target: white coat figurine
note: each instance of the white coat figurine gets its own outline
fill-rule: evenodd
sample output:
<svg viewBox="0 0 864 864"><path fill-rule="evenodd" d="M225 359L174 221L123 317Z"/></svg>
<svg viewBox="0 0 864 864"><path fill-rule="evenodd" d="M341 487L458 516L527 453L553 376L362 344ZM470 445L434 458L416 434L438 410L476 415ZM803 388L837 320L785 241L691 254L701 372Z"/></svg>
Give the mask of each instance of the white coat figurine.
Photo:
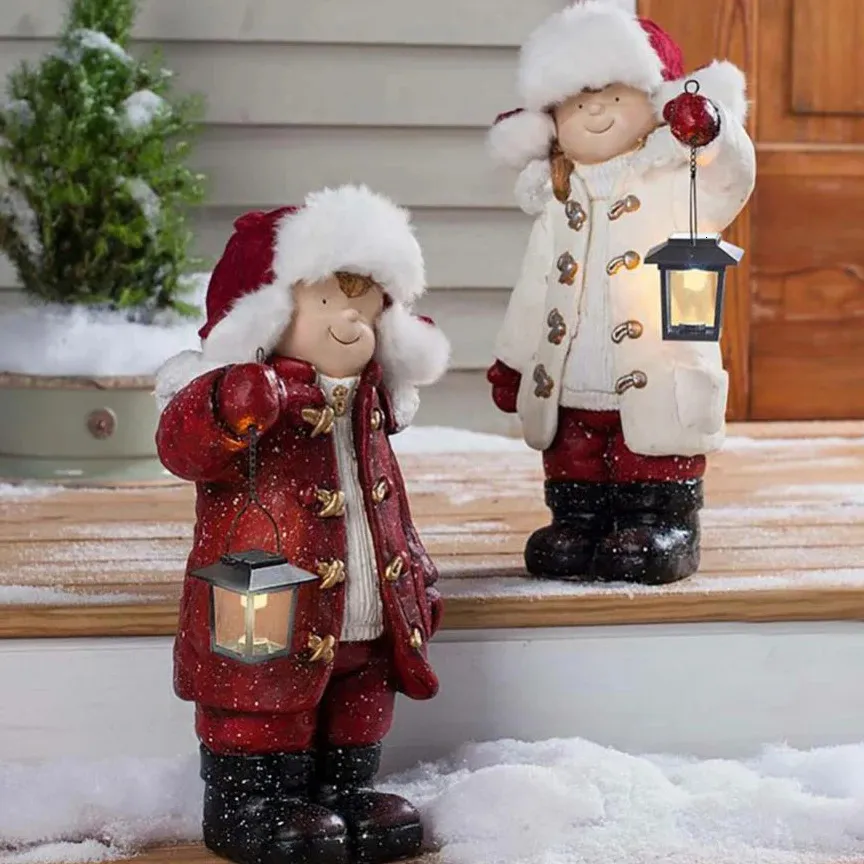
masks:
<svg viewBox="0 0 864 864"><path fill-rule="evenodd" d="M520 55L519 82L524 108L499 116L488 137L495 160L521 170L515 193L523 210L536 217L521 271L496 343L496 361L487 374L499 409L520 414L526 443L543 453L546 499L553 521L530 536L525 552L528 572L547 578L668 583L690 576L699 567L699 523L705 455L723 444L728 383L718 342L663 341L658 270L642 262L648 250L689 227L690 142L710 143L697 151L699 232L720 232L734 220L752 194L756 152L743 126L747 108L744 74L729 62L715 62L685 78L681 50L659 26L602 0L583 0L548 18L526 41ZM701 118L710 128L699 130L699 112L669 110L664 123L664 106L684 92L686 80L696 79L707 102Z"/></svg>

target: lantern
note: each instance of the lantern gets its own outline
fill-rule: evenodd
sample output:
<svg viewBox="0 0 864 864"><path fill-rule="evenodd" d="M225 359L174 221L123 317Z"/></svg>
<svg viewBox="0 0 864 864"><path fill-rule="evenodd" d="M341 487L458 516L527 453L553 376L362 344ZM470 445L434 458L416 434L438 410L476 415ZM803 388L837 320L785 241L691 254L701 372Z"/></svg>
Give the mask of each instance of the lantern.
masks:
<svg viewBox="0 0 864 864"><path fill-rule="evenodd" d="M191 574L211 584L211 646L213 651L246 663L256 663L291 654L294 623L299 587L319 577L290 564L282 555L256 549L235 553L226 553L218 562Z"/></svg>
<svg viewBox="0 0 864 864"><path fill-rule="evenodd" d="M684 92L664 107L664 119L673 123L673 132L678 140L690 146L690 175L689 232L671 235L668 241L651 249L645 257L645 264L655 264L660 271L661 291L662 339L667 340L690 341L719 341L722 327L726 268L739 264L745 250L723 241L719 234L699 235L697 213L697 149L711 143L720 132L720 115L715 106L699 93L700 85L695 79L685 82ZM679 131L675 131L674 123L679 123Z"/></svg>
<svg viewBox="0 0 864 864"><path fill-rule="evenodd" d="M226 534L226 551L216 563L195 571L190 574L210 584L211 648L215 652L245 663L257 663L290 654L293 641L294 622L299 591L301 585L319 579L316 575L290 564L282 554L280 534L275 520L258 498L256 478L258 433L255 427L251 425L248 431L248 482L247 501L235 516ZM276 553L255 549L237 552L228 552L236 528L244 514L253 504L263 512L274 532L277 549Z"/></svg>
<svg viewBox="0 0 864 864"><path fill-rule="evenodd" d="M719 341L722 324L726 267L737 265L744 253L743 249L723 241L720 234L693 236L689 233L672 234L668 241L651 249L645 257L645 264L655 264L660 271L661 288L662 335L664 340Z"/></svg>

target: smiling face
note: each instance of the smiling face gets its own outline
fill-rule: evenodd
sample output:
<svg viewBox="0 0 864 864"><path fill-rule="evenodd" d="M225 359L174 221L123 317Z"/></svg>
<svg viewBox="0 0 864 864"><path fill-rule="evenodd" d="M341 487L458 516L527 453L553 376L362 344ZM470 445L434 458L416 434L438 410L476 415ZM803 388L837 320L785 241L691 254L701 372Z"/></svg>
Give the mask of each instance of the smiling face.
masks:
<svg viewBox="0 0 864 864"><path fill-rule="evenodd" d="M654 108L647 94L640 90L621 84L612 84L598 91L584 91L568 99L553 110L559 146L565 155L575 163L592 164L603 162L632 150L659 125Z"/></svg>
<svg viewBox="0 0 864 864"><path fill-rule="evenodd" d="M374 355L376 344L375 326L383 311L384 297L382 288L367 277L343 272L311 284L299 283L293 287L294 309L292 320L276 347L276 354L305 361L312 365L323 375L334 378L354 377L360 374Z"/></svg>

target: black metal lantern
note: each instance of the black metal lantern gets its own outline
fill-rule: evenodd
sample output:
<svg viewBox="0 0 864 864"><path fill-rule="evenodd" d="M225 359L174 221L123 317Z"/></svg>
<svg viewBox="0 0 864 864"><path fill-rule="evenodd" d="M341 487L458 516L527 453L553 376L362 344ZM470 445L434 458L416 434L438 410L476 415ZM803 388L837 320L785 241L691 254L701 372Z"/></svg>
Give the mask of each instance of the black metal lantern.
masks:
<svg viewBox="0 0 864 864"><path fill-rule="evenodd" d="M277 546L277 553L256 549L226 553L215 563L190 574L210 584L211 597L211 648L215 652L245 663L258 663L291 654L294 624L299 589L303 584L318 580L317 576L293 565L282 555L279 531L274 519L259 500L255 483L257 458L257 431L252 426L249 431L249 486L247 502L234 518L226 538L226 549L230 547L235 528L246 511L254 504L264 513L273 528Z"/></svg>
<svg viewBox="0 0 864 864"><path fill-rule="evenodd" d="M743 256L744 250L722 240L720 234L698 235L697 212L697 146L690 146L690 232L670 235L668 241L651 249L644 258L645 264L655 264L660 271L661 285L662 339L669 341L719 341L722 327L726 271L728 267L737 265ZM685 92L694 95L700 90L699 83L692 79L685 83Z"/></svg>
<svg viewBox="0 0 864 864"><path fill-rule="evenodd" d="M668 241L651 249L645 257L645 264L655 264L660 271L661 288L662 335L664 340L705 341L719 341L722 326L726 268L737 265L745 251L723 240L719 234L698 236L683 233L672 235Z"/></svg>

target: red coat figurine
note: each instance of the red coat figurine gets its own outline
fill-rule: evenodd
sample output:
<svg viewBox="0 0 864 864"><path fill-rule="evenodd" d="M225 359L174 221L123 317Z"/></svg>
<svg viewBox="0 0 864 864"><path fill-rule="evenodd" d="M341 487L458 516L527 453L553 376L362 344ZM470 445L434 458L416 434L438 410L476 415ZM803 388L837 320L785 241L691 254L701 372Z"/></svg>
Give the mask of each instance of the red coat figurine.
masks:
<svg viewBox="0 0 864 864"><path fill-rule="evenodd" d="M433 587L437 574L413 526L404 484L388 437L410 423L417 408L417 388L436 381L447 368L448 341L433 323L411 314L411 305L424 290L424 264L406 212L361 186L310 194L304 206L242 216L210 281L201 352L184 352L161 369L156 390L163 407L157 438L161 460L172 473L197 484L196 531L185 582L175 654L176 694L196 703L196 730L202 745L202 775L206 782L203 835L210 850L238 862L384 862L412 855L419 849L422 835L418 814L407 801L372 791L382 740L390 729L396 691L417 699L434 697L439 684L427 658L427 643L440 624L440 597ZM256 492L264 509L249 509L230 538L231 549L273 548L268 512L278 526L283 556L320 579L299 587L290 654L250 665L212 650L210 585L190 574L217 561L225 551L232 521L246 498L249 427L258 431Z"/></svg>

